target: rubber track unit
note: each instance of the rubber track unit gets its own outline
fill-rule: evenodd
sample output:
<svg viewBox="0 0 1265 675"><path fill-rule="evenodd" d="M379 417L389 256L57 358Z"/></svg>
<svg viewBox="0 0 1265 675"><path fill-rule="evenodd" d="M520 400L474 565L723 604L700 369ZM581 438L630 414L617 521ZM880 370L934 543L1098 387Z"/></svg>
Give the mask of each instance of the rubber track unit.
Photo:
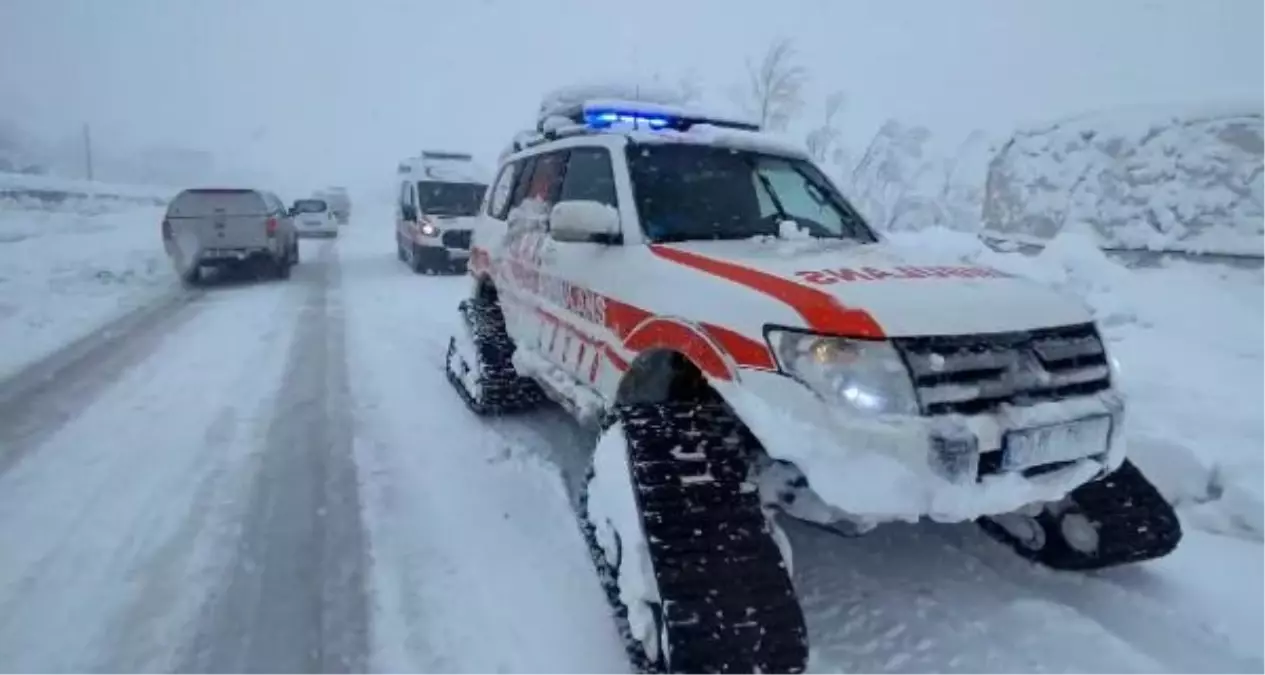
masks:
<svg viewBox="0 0 1265 675"><path fill-rule="evenodd" d="M998 524L986 518L977 521L986 533L1013 549L1023 557L1053 569L1075 571L1087 571L1140 562L1165 556L1176 548L1182 537L1180 522L1172 506L1132 463L1127 460L1115 472L1077 488L1069 495L1077 511L1087 517L1098 530L1098 549L1092 555L1073 549L1062 536L1058 517L1045 510L1036 519L1045 532L1045 546L1035 550L1027 548Z"/></svg>
<svg viewBox="0 0 1265 675"><path fill-rule="evenodd" d="M748 480L748 454L758 443L743 424L721 403L673 403L618 405L606 419L606 426L620 421L628 444L632 477L662 603L660 618L666 630L671 671L679 672L803 672L808 652L805 621L789 574L761 506L758 491ZM596 542L591 524L584 522L584 530L617 617L626 617L626 610L619 601L615 575ZM662 668L663 664L649 664L640 645L630 639L625 618L621 626L634 666L647 670Z"/></svg>
<svg viewBox="0 0 1265 675"><path fill-rule="evenodd" d="M481 373L478 382L483 394L481 400L476 400L449 367L445 368L449 380L470 409L478 415L499 415L531 410L544 400L544 393L535 382L518 374L511 361L515 347L506 330L503 314L494 300L483 298L461 301L459 308L463 320L471 330L477 357L480 361ZM455 338L449 342L446 365L456 357Z"/></svg>

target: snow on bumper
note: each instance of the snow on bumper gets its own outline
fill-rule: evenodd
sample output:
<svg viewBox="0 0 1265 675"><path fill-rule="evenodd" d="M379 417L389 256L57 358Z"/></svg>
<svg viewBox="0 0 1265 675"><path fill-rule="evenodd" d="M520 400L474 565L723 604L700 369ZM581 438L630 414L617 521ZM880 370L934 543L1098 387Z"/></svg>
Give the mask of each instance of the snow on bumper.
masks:
<svg viewBox="0 0 1265 675"><path fill-rule="evenodd" d="M1022 407L1002 406L997 412L977 415L867 417L832 407L793 379L773 373L745 371L741 383L714 383L729 403L747 423L773 460L790 463L804 476L816 507L791 513L820 522L843 520L865 523L928 518L950 523L1013 511L1031 503L1058 500L1083 483L1119 466L1124 458L1123 401L1113 389L1079 398ZM1006 471L1001 459L1006 434L1095 418L1106 428L1106 447L1085 447L1079 457L1061 458L1039 471Z"/></svg>

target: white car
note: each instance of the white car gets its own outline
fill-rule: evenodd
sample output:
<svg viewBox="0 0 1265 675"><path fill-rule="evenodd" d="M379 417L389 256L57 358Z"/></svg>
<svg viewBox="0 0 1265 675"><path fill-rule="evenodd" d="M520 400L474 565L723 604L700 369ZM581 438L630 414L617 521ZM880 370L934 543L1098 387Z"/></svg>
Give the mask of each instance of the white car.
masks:
<svg viewBox="0 0 1265 675"><path fill-rule="evenodd" d="M304 238L324 238L337 237L339 224L336 216L323 199L310 198L296 200L293 204L291 211L299 237Z"/></svg>
<svg viewBox="0 0 1265 675"><path fill-rule="evenodd" d="M1124 403L1105 344L1087 306L1037 283L925 249L897 247L875 232L803 150L758 132L753 125L646 101L550 96L533 133L521 134L505 155L481 210L470 257L471 295L459 305L465 326L451 337L446 362L449 379L476 414L501 414L528 409L547 396L602 429L581 503L587 537L638 664L680 672L798 672L807 665L807 633L792 582L790 546L770 514L778 511L851 535L888 521L979 521L985 530L1033 561L1058 569L1094 569L1160 557L1176 548L1182 533L1172 507L1124 455Z"/></svg>

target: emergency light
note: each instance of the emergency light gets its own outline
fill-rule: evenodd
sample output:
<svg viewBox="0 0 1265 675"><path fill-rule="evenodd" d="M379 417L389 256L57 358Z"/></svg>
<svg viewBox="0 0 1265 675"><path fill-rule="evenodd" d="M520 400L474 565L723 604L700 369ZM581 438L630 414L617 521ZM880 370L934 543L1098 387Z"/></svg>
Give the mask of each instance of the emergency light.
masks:
<svg viewBox="0 0 1265 675"><path fill-rule="evenodd" d="M545 123L547 119L564 119L582 128L596 131L628 126L633 128L653 131L670 130L683 132L696 125L705 125L749 131L759 131L758 125L747 122L699 112L676 106L644 101L632 101L609 99L583 101L547 110L538 121L538 130L542 132L549 131L548 125L557 129L554 122Z"/></svg>
<svg viewBox="0 0 1265 675"><path fill-rule="evenodd" d="M632 124L636 129L644 126L651 129L661 129L671 126L672 118L662 115L652 115L634 111L594 109L596 110L584 110L584 120L587 127L595 129L604 129L619 123Z"/></svg>

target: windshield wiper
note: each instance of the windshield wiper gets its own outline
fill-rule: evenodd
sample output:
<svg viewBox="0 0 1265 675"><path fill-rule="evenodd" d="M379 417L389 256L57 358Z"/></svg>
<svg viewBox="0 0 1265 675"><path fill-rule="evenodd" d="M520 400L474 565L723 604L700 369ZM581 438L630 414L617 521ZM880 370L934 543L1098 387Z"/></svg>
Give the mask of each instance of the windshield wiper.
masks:
<svg viewBox="0 0 1265 675"><path fill-rule="evenodd" d="M792 220L786 211L777 195L776 195L770 180L764 175L752 164L752 168L761 184L770 198L780 221L787 221ZM780 235L780 226L779 228L779 237Z"/></svg>

